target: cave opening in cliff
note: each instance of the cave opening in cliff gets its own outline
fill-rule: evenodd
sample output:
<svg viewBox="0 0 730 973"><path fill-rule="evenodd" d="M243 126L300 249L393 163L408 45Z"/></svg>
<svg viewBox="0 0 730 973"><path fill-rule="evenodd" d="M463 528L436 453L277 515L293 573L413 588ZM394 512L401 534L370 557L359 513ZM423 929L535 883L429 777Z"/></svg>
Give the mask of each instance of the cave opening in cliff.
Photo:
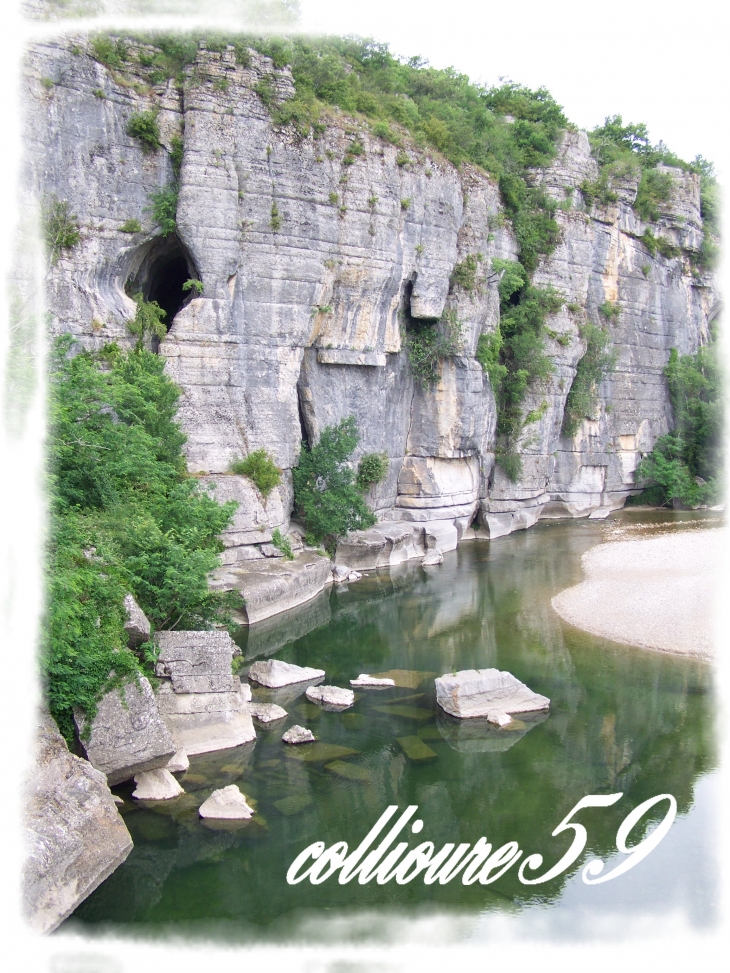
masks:
<svg viewBox="0 0 730 973"><path fill-rule="evenodd" d="M140 293L145 301L156 301L166 314L164 322L168 333L176 315L197 294L194 288L183 290L184 284L190 279L198 279L199 275L189 251L175 234L165 237L158 237L145 247L139 256L136 269L129 277L125 285L125 291L133 297Z"/></svg>

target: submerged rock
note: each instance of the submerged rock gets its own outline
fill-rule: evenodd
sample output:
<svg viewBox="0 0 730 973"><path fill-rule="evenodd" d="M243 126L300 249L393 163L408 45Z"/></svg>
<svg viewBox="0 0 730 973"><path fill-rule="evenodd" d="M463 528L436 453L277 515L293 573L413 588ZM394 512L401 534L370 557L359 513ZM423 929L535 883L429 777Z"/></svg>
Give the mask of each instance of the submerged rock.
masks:
<svg viewBox="0 0 730 973"><path fill-rule="evenodd" d="M307 699L326 708L339 709L348 708L354 704L354 694L352 690L333 686L312 686L307 689L306 694Z"/></svg>
<svg viewBox="0 0 730 973"><path fill-rule="evenodd" d="M282 735L282 741L288 744L293 745L314 742L316 739L313 733L307 728L298 725L294 725Z"/></svg>
<svg viewBox="0 0 730 973"><path fill-rule="evenodd" d="M255 811L247 803L245 796L234 783L223 788L213 791L210 796L199 808L199 815L204 818L219 819L249 819Z"/></svg>
<svg viewBox="0 0 730 973"><path fill-rule="evenodd" d="M437 718L436 736L447 742L454 750L465 753L505 752L515 745L534 727L548 719L548 712L544 710L536 713L524 714L524 718L511 718L508 724L500 726L486 717L467 719L458 719L441 712Z"/></svg>
<svg viewBox="0 0 730 973"><path fill-rule="evenodd" d="M280 706L272 703L263 703L253 702L248 707L249 711L254 718L264 723L268 723L277 721L286 718L288 714L286 710Z"/></svg>
<svg viewBox="0 0 730 973"><path fill-rule="evenodd" d="M253 663L248 672L248 679L270 688L276 688L296 683L325 678L326 674L324 670L298 666L278 660L266 660Z"/></svg>
<svg viewBox="0 0 730 973"><path fill-rule="evenodd" d="M379 678L366 674L361 674L354 680L350 680L350 685L357 688L371 687L372 688L386 688L395 686L395 681L391 678L383 677Z"/></svg>
<svg viewBox="0 0 730 973"><path fill-rule="evenodd" d="M190 765L187 753L183 747L182 749L177 750L166 766L165 769L171 773L184 772L188 770Z"/></svg>
<svg viewBox="0 0 730 973"><path fill-rule="evenodd" d="M25 786L23 812L28 856L23 866L22 881L22 910L32 929L38 933L50 933L126 859L134 845L102 772L95 770L89 762L70 753L51 716L46 711L39 719L34 763Z"/></svg>
<svg viewBox="0 0 730 973"><path fill-rule="evenodd" d="M551 702L548 698L534 692L509 672L489 668L480 670L465 670L452 674L443 675L435 680L437 704L453 717L462 718L486 717L499 724L500 715L547 710Z"/></svg>
<svg viewBox="0 0 730 973"><path fill-rule="evenodd" d="M144 676L106 693L100 701L88 734L87 718L79 711L75 711L74 717L81 741L91 764L105 774L110 785L129 780L137 773L164 767L178 748L158 710L156 699L149 682Z"/></svg>
<svg viewBox="0 0 730 973"><path fill-rule="evenodd" d="M135 775L134 779L137 786L131 795L135 798L145 800L166 800L178 797L183 794L184 790L168 769L162 769L148 771Z"/></svg>
<svg viewBox="0 0 730 973"><path fill-rule="evenodd" d="M443 555L438 549L429 549L421 562L423 566L439 565L443 563Z"/></svg>

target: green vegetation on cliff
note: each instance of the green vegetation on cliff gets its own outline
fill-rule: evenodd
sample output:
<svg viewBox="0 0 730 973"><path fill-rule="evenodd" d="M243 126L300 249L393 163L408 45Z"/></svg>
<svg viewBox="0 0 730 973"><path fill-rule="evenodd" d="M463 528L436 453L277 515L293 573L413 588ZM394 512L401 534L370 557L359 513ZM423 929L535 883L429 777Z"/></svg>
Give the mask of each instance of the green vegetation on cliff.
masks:
<svg viewBox="0 0 730 973"><path fill-rule="evenodd" d="M365 503L361 490L357 485L355 472L347 462L360 440L354 416L350 416L337 424L323 429L317 443L310 447L303 442L298 464L292 471L294 490L295 511L303 519L307 533L307 542L313 544L324 543L331 550L338 539L353 530L365 529L373 525L376 519Z"/></svg>
<svg viewBox="0 0 730 973"><path fill-rule="evenodd" d="M675 501L687 506L718 502L722 492L721 477L723 465L722 435L723 427L722 378L717 345L715 341L692 355L679 355L676 349L672 349L669 361L665 369L675 421L675 430L658 439L651 454L643 458L636 471L637 483L647 487L636 502L667 505Z"/></svg>
<svg viewBox="0 0 730 973"><path fill-rule="evenodd" d="M69 335L57 340L51 363L49 458L50 521L47 569L47 614L41 658L49 706L66 739L72 739L74 706L93 716L99 696L115 682L137 673L146 660L127 649L123 597L131 592L156 629L203 628L228 620L235 598L208 590L207 574L219 564L220 534L230 523L235 504L218 504L186 474L182 448L185 438L174 419L180 391L163 373L164 360L139 345L128 353L111 344L96 354L76 351Z"/></svg>

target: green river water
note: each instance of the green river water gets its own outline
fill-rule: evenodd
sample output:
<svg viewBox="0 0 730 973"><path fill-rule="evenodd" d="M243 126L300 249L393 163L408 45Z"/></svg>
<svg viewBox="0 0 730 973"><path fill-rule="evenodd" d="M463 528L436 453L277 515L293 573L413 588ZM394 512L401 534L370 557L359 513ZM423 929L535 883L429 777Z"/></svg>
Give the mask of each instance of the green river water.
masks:
<svg viewBox="0 0 730 973"><path fill-rule="evenodd" d="M114 788L125 800L122 813L135 845L128 859L76 911L60 930L156 936L171 933L235 942L350 939L380 941L416 928L423 917L447 916L444 937L471 940L487 937L494 918L557 937L587 935L596 916L682 915L691 926L709 927L715 920L716 875L713 870L715 749L712 668L707 664L603 641L565 625L549 606L552 595L581 580L580 555L601 540L657 535L667 530L720 526L710 515L622 511L607 521L549 522L498 540L466 542L439 566L425 569L416 562L365 577L355 584L328 591L300 609L237 636L247 663L268 656L327 670L327 683L344 686L359 674L401 670L399 688L361 691L353 708L341 713L324 712L301 697L280 698L255 689L254 698L281 700L290 717L268 729L257 724L256 744L192 758L189 773L178 776L186 793L176 801L142 807L130 797L134 784ZM542 852L547 866L559 859L572 841L572 831L553 839L550 832L584 795L620 792L625 796L613 807L580 812L589 836L587 851L567 873L544 885L522 886L513 867L492 885L371 883L286 885L285 873L296 855L314 841L359 843L388 805L417 805L425 828L410 842L473 842L485 835L495 848L514 839L526 854ZM551 701L549 716L510 733L487 728L479 721L454 721L436 710L433 676L461 669L489 667L508 670ZM637 804L660 793L672 793L678 802L678 819L660 846L631 872L598 888L584 885L578 873L590 855L619 858L614 841L621 821ZM196 809L212 790L234 782L255 804L256 814L242 826L203 824ZM307 725L328 748L300 751L281 742L282 731L295 723ZM660 820L667 802L655 809Z"/></svg>

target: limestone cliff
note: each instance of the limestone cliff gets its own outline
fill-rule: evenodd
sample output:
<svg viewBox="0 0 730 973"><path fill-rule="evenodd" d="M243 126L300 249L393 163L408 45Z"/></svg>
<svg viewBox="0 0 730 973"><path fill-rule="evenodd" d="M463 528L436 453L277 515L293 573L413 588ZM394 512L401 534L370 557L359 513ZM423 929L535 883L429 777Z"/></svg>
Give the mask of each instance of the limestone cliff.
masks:
<svg viewBox="0 0 730 973"><path fill-rule="evenodd" d="M158 349L183 392L180 416L187 437L188 468L215 486L218 498L240 501L234 523L225 538L228 566L259 558L275 527L287 528L292 506L291 475L303 437L313 442L323 427L354 413L361 436L358 453L388 452L389 474L368 496L380 520L455 525L459 535L477 516L492 537L533 524L539 517L582 516L620 506L635 488L633 472L642 454L673 425L664 372L670 347L689 354L705 340L718 300L710 277L692 274L686 256L702 243L698 176L669 168L675 190L653 229L682 249L676 258L649 253L641 238L646 228L632 208L638 181L623 180L615 203L588 211L579 186L598 174L585 132L566 131L554 165L533 175L552 197L568 204L557 210L563 241L538 267L533 282L557 287L567 302L549 321L553 375L529 392L524 411L538 416L521 433L522 474L512 483L494 461L496 407L489 380L474 357L479 335L493 332L500 317L493 258L516 259L516 245L494 179L467 164L458 169L433 153L411 144L405 152L372 136L365 126L340 113L319 138L300 138L291 127L276 127L258 91L265 77L281 102L295 93L291 73L252 50L246 66L238 65L233 48L218 54L201 48L183 93L171 81L156 86L134 68L145 48L133 45L124 79L90 57L85 39L38 44L27 56L27 193L36 200L65 199L81 225L82 242L48 267L47 296L53 331L75 333L88 346L128 341L134 290L170 306L175 318ZM578 328L609 300L621 310L609 327L618 363L600 389L600 406L571 439L561 434L565 401L586 345ZM401 319L435 320L447 309L463 323L460 354L442 361L437 383L421 388L414 380L402 342ZM173 180L171 154L176 137L184 139L176 233L163 237L150 216L150 195ZM227 473L232 461L265 447L285 473L283 483L265 502L248 479ZM148 151L126 131L131 114L156 107L164 150ZM469 292L451 285L453 267L469 256L479 255L477 286ZM181 295L180 284L189 277L203 281L202 296ZM132 219L141 225L136 234L121 230Z"/></svg>

